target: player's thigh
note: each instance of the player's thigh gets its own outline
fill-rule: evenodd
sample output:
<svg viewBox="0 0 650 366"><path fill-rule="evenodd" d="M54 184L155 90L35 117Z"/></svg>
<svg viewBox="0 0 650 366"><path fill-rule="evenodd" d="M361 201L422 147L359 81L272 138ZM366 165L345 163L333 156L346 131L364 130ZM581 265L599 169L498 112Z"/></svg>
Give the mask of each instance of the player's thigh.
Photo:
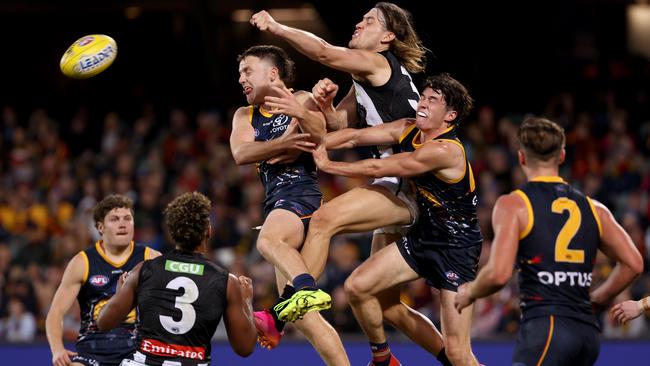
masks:
<svg viewBox="0 0 650 366"><path fill-rule="evenodd" d="M375 295L387 289L418 279L419 275L407 264L396 245L393 243L374 254L357 268L350 276L346 282L346 289L349 291L362 293L370 295Z"/></svg>
<svg viewBox="0 0 650 366"><path fill-rule="evenodd" d="M336 227L338 232L363 232L390 225L402 224L406 225L411 222L411 214L407 206L400 200L383 187L379 186L365 186L355 188L337 197L323 205L317 212L311 223L322 224L323 220L327 221L327 226Z"/></svg>
<svg viewBox="0 0 650 366"><path fill-rule="evenodd" d="M301 219L294 213L288 210L282 209L273 209L268 215L260 231L259 238L268 240L272 243L285 243L296 249L300 247L303 243L305 234L304 230L304 226Z"/></svg>
<svg viewBox="0 0 650 366"><path fill-rule="evenodd" d="M459 314L454 305L454 300L457 292L446 289L441 289L441 326L445 340L456 342L463 344L469 345L470 339L471 322L473 310L473 305L466 308Z"/></svg>
<svg viewBox="0 0 650 366"><path fill-rule="evenodd" d="M372 238L371 247L371 254L375 253L382 249L391 243L396 242L401 239L402 235L395 233L374 233Z"/></svg>

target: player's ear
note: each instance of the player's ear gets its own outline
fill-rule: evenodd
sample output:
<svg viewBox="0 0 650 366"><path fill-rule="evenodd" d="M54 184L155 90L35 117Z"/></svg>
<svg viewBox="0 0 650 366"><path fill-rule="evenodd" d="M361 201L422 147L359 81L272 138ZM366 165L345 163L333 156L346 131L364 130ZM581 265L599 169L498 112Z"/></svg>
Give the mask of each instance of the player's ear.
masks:
<svg viewBox="0 0 650 366"><path fill-rule="evenodd" d="M382 37L382 43L389 43L393 41L396 37L394 33L392 32L387 32L384 35L383 39Z"/></svg>
<svg viewBox="0 0 650 366"><path fill-rule="evenodd" d="M279 77L279 71L277 67L271 67L270 72L270 78L271 82L275 82Z"/></svg>
<svg viewBox="0 0 650 366"><path fill-rule="evenodd" d="M98 222L100 221L96 222L95 226L97 230L101 237L102 234L103 236L104 227L103 222Z"/></svg>
<svg viewBox="0 0 650 366"><path fill-rule="evenodd" d="M518 150L518 161L521 166L525 166L527 163L525 154L522 149Z"/></svg>
<svg viewBox="0 0 650 366"><path fill-rule="evenodd" d="M564 148L562 148L559 155L558 160L558 164L562 164L565 160L566 156L566 152Z"/></svg>

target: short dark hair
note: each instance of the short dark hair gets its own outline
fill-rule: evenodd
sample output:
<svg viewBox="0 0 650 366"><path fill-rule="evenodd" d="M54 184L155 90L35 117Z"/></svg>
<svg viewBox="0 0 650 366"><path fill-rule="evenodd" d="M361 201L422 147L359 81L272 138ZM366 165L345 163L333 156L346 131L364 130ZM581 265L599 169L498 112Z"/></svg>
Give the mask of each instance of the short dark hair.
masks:
<svg viewBox="0 0 650 366"><path fill-rule="evenodd" d="M198 192L188 192L176 198L168 204L164 211L166 222L171 238L175 244L185 251L193 251L201 244L208 234L208 229L210 224L211 202L206 196Z"/></svg>
<svg viewBox="0 0 650 366"><path fill-rule="evenodd" d="M245 57L252 56L265 60L269 62L278 69L278 73L281 80L288 86L294 81L295 71L295 63L288 55L285 50L279 47L271 45L257 45L249 48L237 57L237 61L241 62Z"/></svg>
<svg viewBox="0 0 650 366"><path fill-rule="evenodd" d="M423 82L422 91L428 87L440 93L441 93L447 105L447 110L453 110L457 112L456 118L450 122L450 125L458 125L469 113L473 107L473 100L465 86L457 80L452 77L447 73L442 73L428 78Z"/></svg>
<svg viewBox="0 0 650 366"><path fill-rule="evenodd" d="M565 145L565 138L564 129L556 123L548 119L541 117L529 117L520 126L518 130L517 136L524 151L527 157L541 161L548 161L559 156L561 151Z"/></svg>
<svg viewBox="0 0 650 366"><path fill-rule="evenodd" d="M107 214L112 210L118 208L126 208L130 210L133 216L133 201L129 198L123 195L114 194L108 196L103 199L94 207L93 212L93 217L96 227L99 222L103 222Z"/></svg>

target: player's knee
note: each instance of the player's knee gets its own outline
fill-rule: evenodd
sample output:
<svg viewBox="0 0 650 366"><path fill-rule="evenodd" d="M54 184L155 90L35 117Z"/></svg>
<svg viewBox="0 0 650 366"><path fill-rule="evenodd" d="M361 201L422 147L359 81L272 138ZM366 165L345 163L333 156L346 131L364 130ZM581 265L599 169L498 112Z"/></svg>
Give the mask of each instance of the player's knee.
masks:
<svg viewBox="0 0 650 366"><path fill-rule="evenodd" d="M368 289L360 278L353 273L353 274L348 277L344 284L344 289L348 298L349 302L357 302L366 298L370 296Z"/></svg>
<svg viewBox="0 0 650 366"><path fill-rule="evenodd" d="M336 214L331 210L325 206L324 206L319 209L313 214L309 224L309 231L318 234L326 234L331 232L336 224Z"/></svg>
<svg viewBox="0 0 650 366"><path fill-rule="evenodd" d="M256 247L259 252L264 258L268 260L272 254L273 250L271 241L268 238L264 237L259 237L256 243Z"/></svg>

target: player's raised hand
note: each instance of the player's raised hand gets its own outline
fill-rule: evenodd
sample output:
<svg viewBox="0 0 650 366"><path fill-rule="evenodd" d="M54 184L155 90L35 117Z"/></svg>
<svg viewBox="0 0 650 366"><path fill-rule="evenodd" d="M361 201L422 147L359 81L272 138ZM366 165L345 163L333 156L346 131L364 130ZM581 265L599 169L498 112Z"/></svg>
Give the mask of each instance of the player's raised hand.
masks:
<svg viewBox="0 0 650 366"><path fill-rule="evenodd" d="M339 89L338 85L333 82L327 78L319 80L312 89L312 93L315 100L319 108L323 111L326 109L333 107L333 101Z"/></svg>
<svg viewBox="0 0 650 366"><path fill-rule="evenodd" d="M275 114L284 114L299 119L303 119L306 112L306 108L302 104L298 102L293 93L287 87L272 86L272 90L275 96L265 96L265 104L271 108L271 112Z"/></svg>
<svg viewBox="0 0 650 366"><path fill-rule="evenodd" d="M628 300L618 304L613 307L610 312L612 318L622 324L624 324L629 321L635 319L643 313L643 306L641 301Z"/></svg>
<svg viewBox="0 0 650 366"><path fill-rule="evenodd" d="M287 149L296 149L300 150L311 153L316 144L306 140L311 136L307 133L300 133L299 124L294 118L290 123L287 129L282 136L278 139L283 145Z"/></svg>
<svg viewBox="0 0 650 366"><path fill-rule="evenodd" d="M262 9L262 11L256 13L251 17L250 22L253 26L257 27L261 31L267 31L270 33L275 34L279 30L280 24L276 22L274 18L266 11Z"/></svg>
<svg viewBox="0 0 650 366"><path fill-rule="evenodd" d="M70 351L66 349L62 349L53 353L52 362L53 366L66 366L71 365L71 357L77 355L77 353L75 352Z"/></svg>

